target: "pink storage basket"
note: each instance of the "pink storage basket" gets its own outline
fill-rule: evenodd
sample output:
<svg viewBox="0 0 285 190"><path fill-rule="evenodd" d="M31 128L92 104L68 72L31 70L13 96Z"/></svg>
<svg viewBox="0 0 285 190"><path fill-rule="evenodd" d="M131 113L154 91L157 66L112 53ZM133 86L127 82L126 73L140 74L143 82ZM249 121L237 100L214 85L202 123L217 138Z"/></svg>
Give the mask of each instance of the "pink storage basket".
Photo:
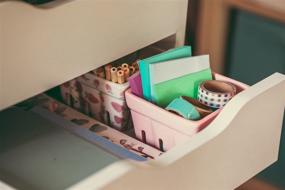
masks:
<svg viewBox="0 0 285 190"><path fill-rule="evenodd" d="M200 120L196 121L192 121L188 120L169 112L164 109L157 106L133 94L129 89L126 93L126 98L127 104L131 111L134 126L136 137L143 141L143 142L154 146L158 148L163 151L166 151L175 146L176 144L185 142L190 137L200 131L204 128L217 116L221 109L217 110ZM231 82L237 86L237 92L239 92L248 87L248 86L242 83L218 74L215 74L215 79L220 80Z"/></svg>

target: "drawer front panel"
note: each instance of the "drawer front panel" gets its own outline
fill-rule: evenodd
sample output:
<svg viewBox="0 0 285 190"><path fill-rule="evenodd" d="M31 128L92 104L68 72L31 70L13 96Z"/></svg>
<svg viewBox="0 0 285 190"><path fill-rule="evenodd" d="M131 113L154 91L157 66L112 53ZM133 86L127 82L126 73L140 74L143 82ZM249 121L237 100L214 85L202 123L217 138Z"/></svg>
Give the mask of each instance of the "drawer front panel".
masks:
<svg viewBox="0 0 285 190"><path fill-rule="evenodd" d="M0 66L1 70L0 87L0 110L15 103L51 88L102 65L112 61L171 35L176 33L177 45L184 44L184 33L186 21L187 0L134 1L130 0L125 1L109 0L111 1L83 0L75 0L49 8L38 8L19 1L5 1L0 3L0 15L1 25L0 36L1 46L0 50L1 60Z"/></svg>

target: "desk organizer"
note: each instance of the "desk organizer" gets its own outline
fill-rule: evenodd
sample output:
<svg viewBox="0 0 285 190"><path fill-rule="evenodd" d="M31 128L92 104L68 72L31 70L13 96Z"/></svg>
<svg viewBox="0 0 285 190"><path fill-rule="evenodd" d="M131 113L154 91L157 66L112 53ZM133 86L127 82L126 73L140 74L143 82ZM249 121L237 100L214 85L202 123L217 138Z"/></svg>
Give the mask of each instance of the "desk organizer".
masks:
<svg viewBox="0 0 285 190"><path fill-rule="evenodd" d="M1 155L6 157L5 161L1 159L0 189L9 189L22 188L27 185L29 190L59 187L56 189L155 189L163 189L167 190L178 189L209 189L228 190L236 188L276 161L278 156L285 102L285 74L275 74L241 92L230 101L213 121L204 129L184 143L175 147L161 156L157 160L138 164L127 161L119 161L98 170L88 169L89 175L76 178L83 173L79 172L72 173L69 169L74 167L74 162L88 168L89 162L75 159L80 151L71 152L75 147L67 144L63 149L71 150L69 160L58 159L58 154L53 158L44 146L34 150L30 143L36 143L39 136L33 135L25 141L21 141L17 135L11 135L11 139L18 139L11 146L3 145L4 150ZM140 1L140 7L133 1L126 1L123 6L116 6L122 3L115 0L105 1L83 0L76 0L61 4L55 7L43 8L35 7L19 1L0 1L0 27L5 25L5 30L0 30L0 53L1 57L0 66L2 70L0 80L0 110L63 83L124 55L131 53L158 41L170 35L174 35L174 46L184 45L187 8L188 0L158 1ZM54 164L50 168L39 164L35 171L32 166L28 171L22 169L24 165L28 166L37 163L39 155L48 155ZM24 146L28 150L15 157L15 150ZM21 126L19 131L13 132L26 134L30 126ZM55 142L50 136L44 136L46 142ZM100 155L93 160L95 166L100 161ZM72 181L67 181L65 176L74 177ZM57 186L64 181L69 183L64 186ZM19 115L13 115L13 120L19 119ZM5 168L10 165L13 173ZM58 170L66 165L66 170ZM159 47L164 47L164 41ZM107 15L105 10L110 10Z"/></svg>
<svg viewBox="0 0 285 190"><path fill-rule="evenodd" d="M129 87L129 83L120 84L109 81L96 76L91 72L90 72L71 81L66 83L61 86L61 93L63 97L64 102L74 108L102 122L119 130L123 130L127 129L131 125L129 108L127 108L124 93Z"/></svg>
<svg viewBox="0 0 285 190"><path fill-rule="evenodd" d="M130 108L135 130L136 137L143 141L143 142L154 146L158 148L163 151L166 151L178 144L185 142L193 135L199 132L211 122L219 113L221 109L217 110L198 121L192 121L188 120L169 112L164 109L153 104L143 99L132 94L130 90L126 91L126 96L127 104ZM218 74L214 74L215 79L220 80L227 81L232 83L237 86L237 93L247 88L248 86L242 83Z"/></svg>

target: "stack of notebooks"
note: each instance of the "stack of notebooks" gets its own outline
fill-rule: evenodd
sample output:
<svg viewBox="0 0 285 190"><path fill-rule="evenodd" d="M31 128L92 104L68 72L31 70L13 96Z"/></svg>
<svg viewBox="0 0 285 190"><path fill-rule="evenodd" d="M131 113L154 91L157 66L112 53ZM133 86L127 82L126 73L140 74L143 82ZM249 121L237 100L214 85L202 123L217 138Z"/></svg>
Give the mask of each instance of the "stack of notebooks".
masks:
<svg viewBox="0 0 285 190"><path fill-rule="evenodd" d="M141 80L141 84L137 84L138 86L141 85L143 98L162 107L166 107L172 100L180 96L189 96L193 98L197 98L197 93L199 84L203 81L212 79L212 75L210 67L209 59L208 55L195 56L191 56L191 46L182 46L145 59L139 61L140 74Z"/></svg>

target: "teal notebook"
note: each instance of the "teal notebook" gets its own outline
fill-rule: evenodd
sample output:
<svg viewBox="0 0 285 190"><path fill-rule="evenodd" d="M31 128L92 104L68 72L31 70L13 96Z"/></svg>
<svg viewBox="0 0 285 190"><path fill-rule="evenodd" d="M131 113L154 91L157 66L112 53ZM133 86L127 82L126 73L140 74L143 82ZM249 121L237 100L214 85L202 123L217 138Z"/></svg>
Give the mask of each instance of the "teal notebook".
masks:
<svg viewBox="0 0 285 190"><path fill-rule="evenodd" d="M151 92L153 102L162 107L166 107L172 100L181 96L188 96L196 99L197 95L198 87L201 82L205 80L212 80L212 75L210 67L209 59L209 55L203 55L201 56L197 56L178 59L162 62L155 64L150 65L149 72L150 76L150 80Z"/></svg>
<svg viewBox="0 0 285 190"><path fill-rule="evenodd" d="M162 53L145 59L139 61L139 66L142 80L142 84L143 94L144 98L149 101L153 101L151 97L151 93L149 69L149 65L154 64L160 62L176 59L181 58L187 57L191 56L191 46L182 46Z"/></svg>

